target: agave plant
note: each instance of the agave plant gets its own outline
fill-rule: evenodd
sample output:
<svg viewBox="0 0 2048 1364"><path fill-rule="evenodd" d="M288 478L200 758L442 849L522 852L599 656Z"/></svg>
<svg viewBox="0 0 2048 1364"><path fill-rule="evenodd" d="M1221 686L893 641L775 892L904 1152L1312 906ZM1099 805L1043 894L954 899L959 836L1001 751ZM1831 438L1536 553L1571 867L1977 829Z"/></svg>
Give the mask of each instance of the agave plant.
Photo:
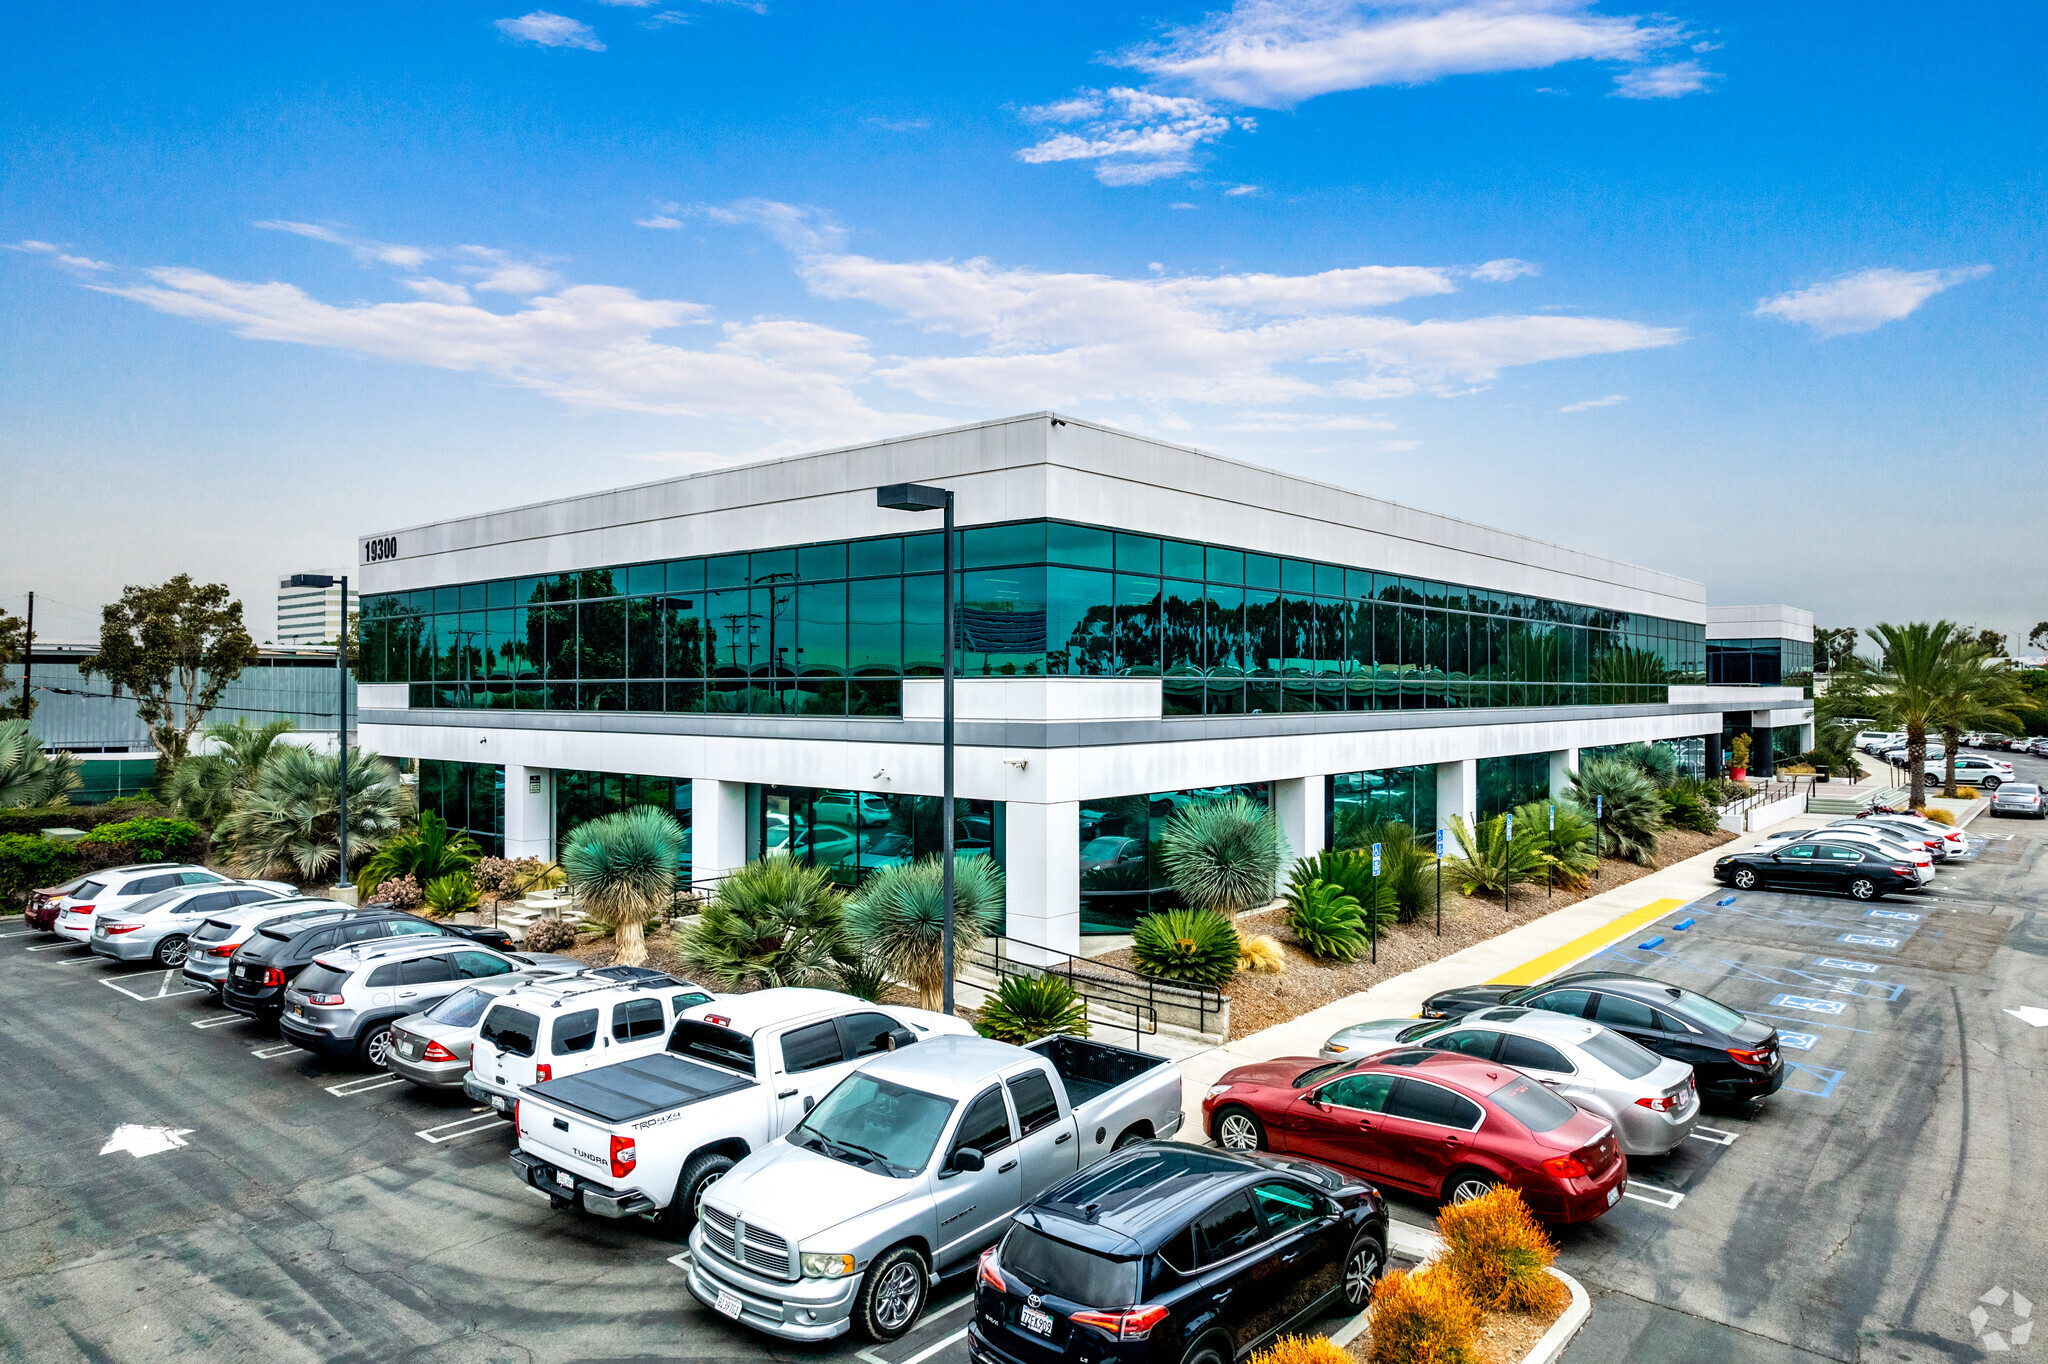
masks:
<svg viewBox="0 0 2048 1364"><path fill-rule="evenodd" d="M978 1010L973 1026L984 1037L1020 1045L1057 1033L1086 1038L1090 1032L1084 1001L1067 981L1054 976L1018 976L1006 976Z"/></svg>
<svg viewBox="0 0 2048 1364"><path fill-rule="evenodd" d="M1590 814L1569 800L1555 802L1543 801L1529 802L1513 811L1518 839L1525 828L1535 831L1539 848L1550 861L1550 876L1558 886L1573 890L1583 889L1598 866L1598 855L1594 847L1595 829Z"/></svg>
<svg viewBox="0 0 2048 1364"><path fill-rule="evenodd" d="M920 1007L937 1010L943 1002L942 944L945 906L941 862L935 857L885 868L868 879L855 894L846 912L847 937L858 950L878 957L919 992ZM956 963L996 929L1001 920L1005 895L1002 872L987 855L956 858L954 880L954 943Z"/></svg>
<svg viewBox="0 0 2048 1364"><path fill-rule="evenodd" d="M1239 935L1229 919L1213 910L1163 910L1139 919L1134 930L1133 958L1139 973L1159 979L1221 988L1237 971L1241 945Z"/></svg>
<svg viewBox="0 0 2048 1364"><path fill-rule="evenodd" d="M333 755L323 755L295 745L279 745L270 753L253 784L216 828L216 845L227 844L233 865L246 876L295 876L304 883L347 869L338 869L340 761ZM369 859L397 833L411 806L408 790L398 781L395 769L375 752L359 749L349 752L347 810L350 856Z"/></svg>
<svg viewBox="0 0 2048 1364"><path fill-rule="evenodd" d="M754 989L781 986L830 987L837 983L849 955L845 932L845 893L832 883L826 870L799 863L785 852L777 852L740 868L721 880L695 924L681 934L679 953L686 965L726 989Z"/></svg>
<svg viewBox="0 0 2048 1364"><path fill-rule="evenodd" d="M280 737L295 730L295 722L281 717L257 726L239 718L230 723L210 725L204 733L210 751L190 755L177 764L164 788L164 799L182 815L210 828L231 812L237 800L252 787Z"/></svg>
<svg viewBox="0 0 2048 1364"><path fill-rule="evenodd" d="M609 929L616 943L615 965L637 965L646 961L645 927L671 899L683 840L682 828L668 812L651 806L637 806L579 824L563 841L561 860L568 888L581 906L585 923Z"/></svg>
<svg viewBox="0 0 2048 1364"><path fill-rule="evenodd" d="M1459 851L1445 860L1445 871L1454 878L1461 892L1468 896L1480 893L1505 895L1510 885L1542 880L1551 860L1544 849L1544 832L1541 820L1517 818L1512 840L1507 837L1502 816L1481 821L1476 832L1454 813L1449 826Z"/></svg>
<svg viewBox="0 0 2048 1364"><path fill-rule="evenodd" d="M1368 943L1365 915L1358 902L1340 887L1320 880L1310 880L1289 891L1289 924L1302 946L1314 956L1346 961L1354 960Z"/></svg>
<svg viewBox="0 0 2048 1364"><path fill-rule="evenodd" d="M464 832L451 829L440 816L430 811L421 812L416 827L389 838L373 857L362 866L356 881L359 892L366 896L382 881L410 875L423 886L456 872L473 873L481 858L481 848Z"/></svg>
<svg viewBox="0 0 2048 1364"><path fill-rule="evenodd" d="M1241 796L1223 801L1183 807L1168 821L1160 835L1160 857L1169 882L1184 901L1192 907L1235 914L1271 901L1279 868L1287 854L1286 842L1272 813Z"/></svg>
<svg viewBox="0 0 2048 1364"><path fill-rule="evenodd" d="M1570 797L1584 809L1602 809L1598 824L1601 853L1621 856L1640 865L1650 865L1657 851L1657 830L1662 822L1663 808L1654 782L1634 764L1608 759L1585 760L1570 781Z"/></svg>
<svg viewBox="0 0 2048 1364"><path fill-rule="evenodd" d="M50 758L43 754L27 720L0 721L0 808L25 807L62 804L68 801L69 793L81 784L78 761L74 755L63 751Z"/></svg>

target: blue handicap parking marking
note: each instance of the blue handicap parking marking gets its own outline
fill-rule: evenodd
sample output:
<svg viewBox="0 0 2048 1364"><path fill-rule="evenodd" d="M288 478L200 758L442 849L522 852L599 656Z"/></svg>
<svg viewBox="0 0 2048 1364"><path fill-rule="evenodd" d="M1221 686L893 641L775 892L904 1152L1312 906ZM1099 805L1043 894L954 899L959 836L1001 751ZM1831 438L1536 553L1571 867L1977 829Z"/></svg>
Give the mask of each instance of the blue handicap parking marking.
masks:
<svg viewBox="0 0 2048 1364"><path fill-rule="evenodd" d="M1786 1065L1789 1073L1782 1091L1824 1098L1831 1096L1845 1075L1843 1071L1803 1063L1787 1061Z"/></svg>
<svg viewBox="0 0 2048 1364"><path fill-rule="evenodd" d="M1785 1031L1781 1030L1779 1034L1779 1040L1784 1047L1802 1050L1811 1050L1817 1043L1819 1039L1817 1035Z"/></svg>
<svg viewBox="0 0 2048 1364"><path fill-rule="evenodd" d="M1865 973L1873 973L1880 969L1878 964L1828 957L1823 957L1815 959L1814 966Z"/></svg>
<svg viewBox="0 0 2048 1364"><path fill-rule="evenodd" d="M1776 997L1770 1001L1771 1007L1790 1007L1810 1012L1834 1015L1839 1015L1845 1011L1847 1002L1839 1000L1827 1000L1784 994Z"/></svg>
<svg viewBox="0 0 2048 1364"><path fill-rule="evenodd" d="M1839 934L1838 941L1849 944L1894 949L1900 945L1899 938L1856 934Z"/></svg>
<svg viewBox="0 0 2048 1364"><path fill-rule="evenodd" d="M1921 919L1921 915L1915 913L1877 909L1868 910L1866 917L1909 922L1917 922Z"/></svg>

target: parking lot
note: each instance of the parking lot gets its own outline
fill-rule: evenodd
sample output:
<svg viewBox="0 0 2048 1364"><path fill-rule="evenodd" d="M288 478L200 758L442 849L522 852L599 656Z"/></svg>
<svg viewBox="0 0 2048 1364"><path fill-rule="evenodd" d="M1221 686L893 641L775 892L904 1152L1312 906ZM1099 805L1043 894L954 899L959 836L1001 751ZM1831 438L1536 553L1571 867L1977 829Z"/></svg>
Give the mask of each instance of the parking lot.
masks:
<svg viewBox="0 0 2048 1364"><path fill-rule="evenodd" d="M967 1277L948 1281L916 1333L887 1347L795 1349L731 1328L689 1299L675 1246L644 1227L556 1214L506 1169L507 1126L460 1095L429 1096L389 1077L325 1064L214 1005L170 972L117 967L20 925L0 920L0 1034L11 1075L0 1122L6 1193L0 1212L0 1352L10 1359L502 1360L857 1358L864 1364L943 1364L963 1358ZM1979 1358L1984 1331L2012 1329L2018 1300L2048 1302L2048 1151L2041 1120L2047 1032L2004 1011L2048 1005L2048 875L2041 824L1981 819L1976 862L1942 872L1928 892L1867 905L1829 897L1761 892L1711 895L1588 964L1662 976L1774 1021L1793 1068L1784 1090L1751 1114L1709 1114L1695 1138L1664 1162L1639 1161L1622 1205L1595 1223L1560 1233L1564 1263L1595 1295L1593 1319L1566 1357L1575 1361ZM1430 1209L1407 1202L1399 1215L1421 1222Z"/></svg>

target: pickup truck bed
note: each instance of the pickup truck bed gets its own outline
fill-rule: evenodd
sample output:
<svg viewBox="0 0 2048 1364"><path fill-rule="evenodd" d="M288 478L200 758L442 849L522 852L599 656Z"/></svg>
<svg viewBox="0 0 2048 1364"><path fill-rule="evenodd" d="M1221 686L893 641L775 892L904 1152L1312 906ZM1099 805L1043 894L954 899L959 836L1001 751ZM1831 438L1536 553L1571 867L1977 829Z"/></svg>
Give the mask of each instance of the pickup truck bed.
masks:
<svg viewBox="0 0 2048 1364"><path fill-rule="evenodd" d="M1064 1082L1072 1106L1078 1110L1110 1090L1166 1063L1165 1058L1150 1056L1122 1048L1065 1036L1054 1036L1032 1043L1029 1048L1044 1055Z"/></svg>
<svg viewBox="0 0 2048 1364"><path fill-rule="evenodd" d="M755 1080L664 1052L626 1061L530 1086L527 1094L589 1115L607 1124L627 1123L667 1110L752 1087Z"/></svg>

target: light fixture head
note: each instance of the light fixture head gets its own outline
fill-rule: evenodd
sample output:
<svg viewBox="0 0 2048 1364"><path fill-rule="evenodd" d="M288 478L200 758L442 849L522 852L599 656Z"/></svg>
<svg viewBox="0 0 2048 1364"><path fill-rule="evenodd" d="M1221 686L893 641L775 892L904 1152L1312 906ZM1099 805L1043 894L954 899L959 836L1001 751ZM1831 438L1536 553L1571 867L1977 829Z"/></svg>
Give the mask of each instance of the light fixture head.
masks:
<svg viewBox="0 0 2048 1364"><path fill-rule="evenodd" d="M904 483L881 487L877 491L877 505L884 508L911 512L944 510L949 494L946 489L925 485Z"/></svg>

